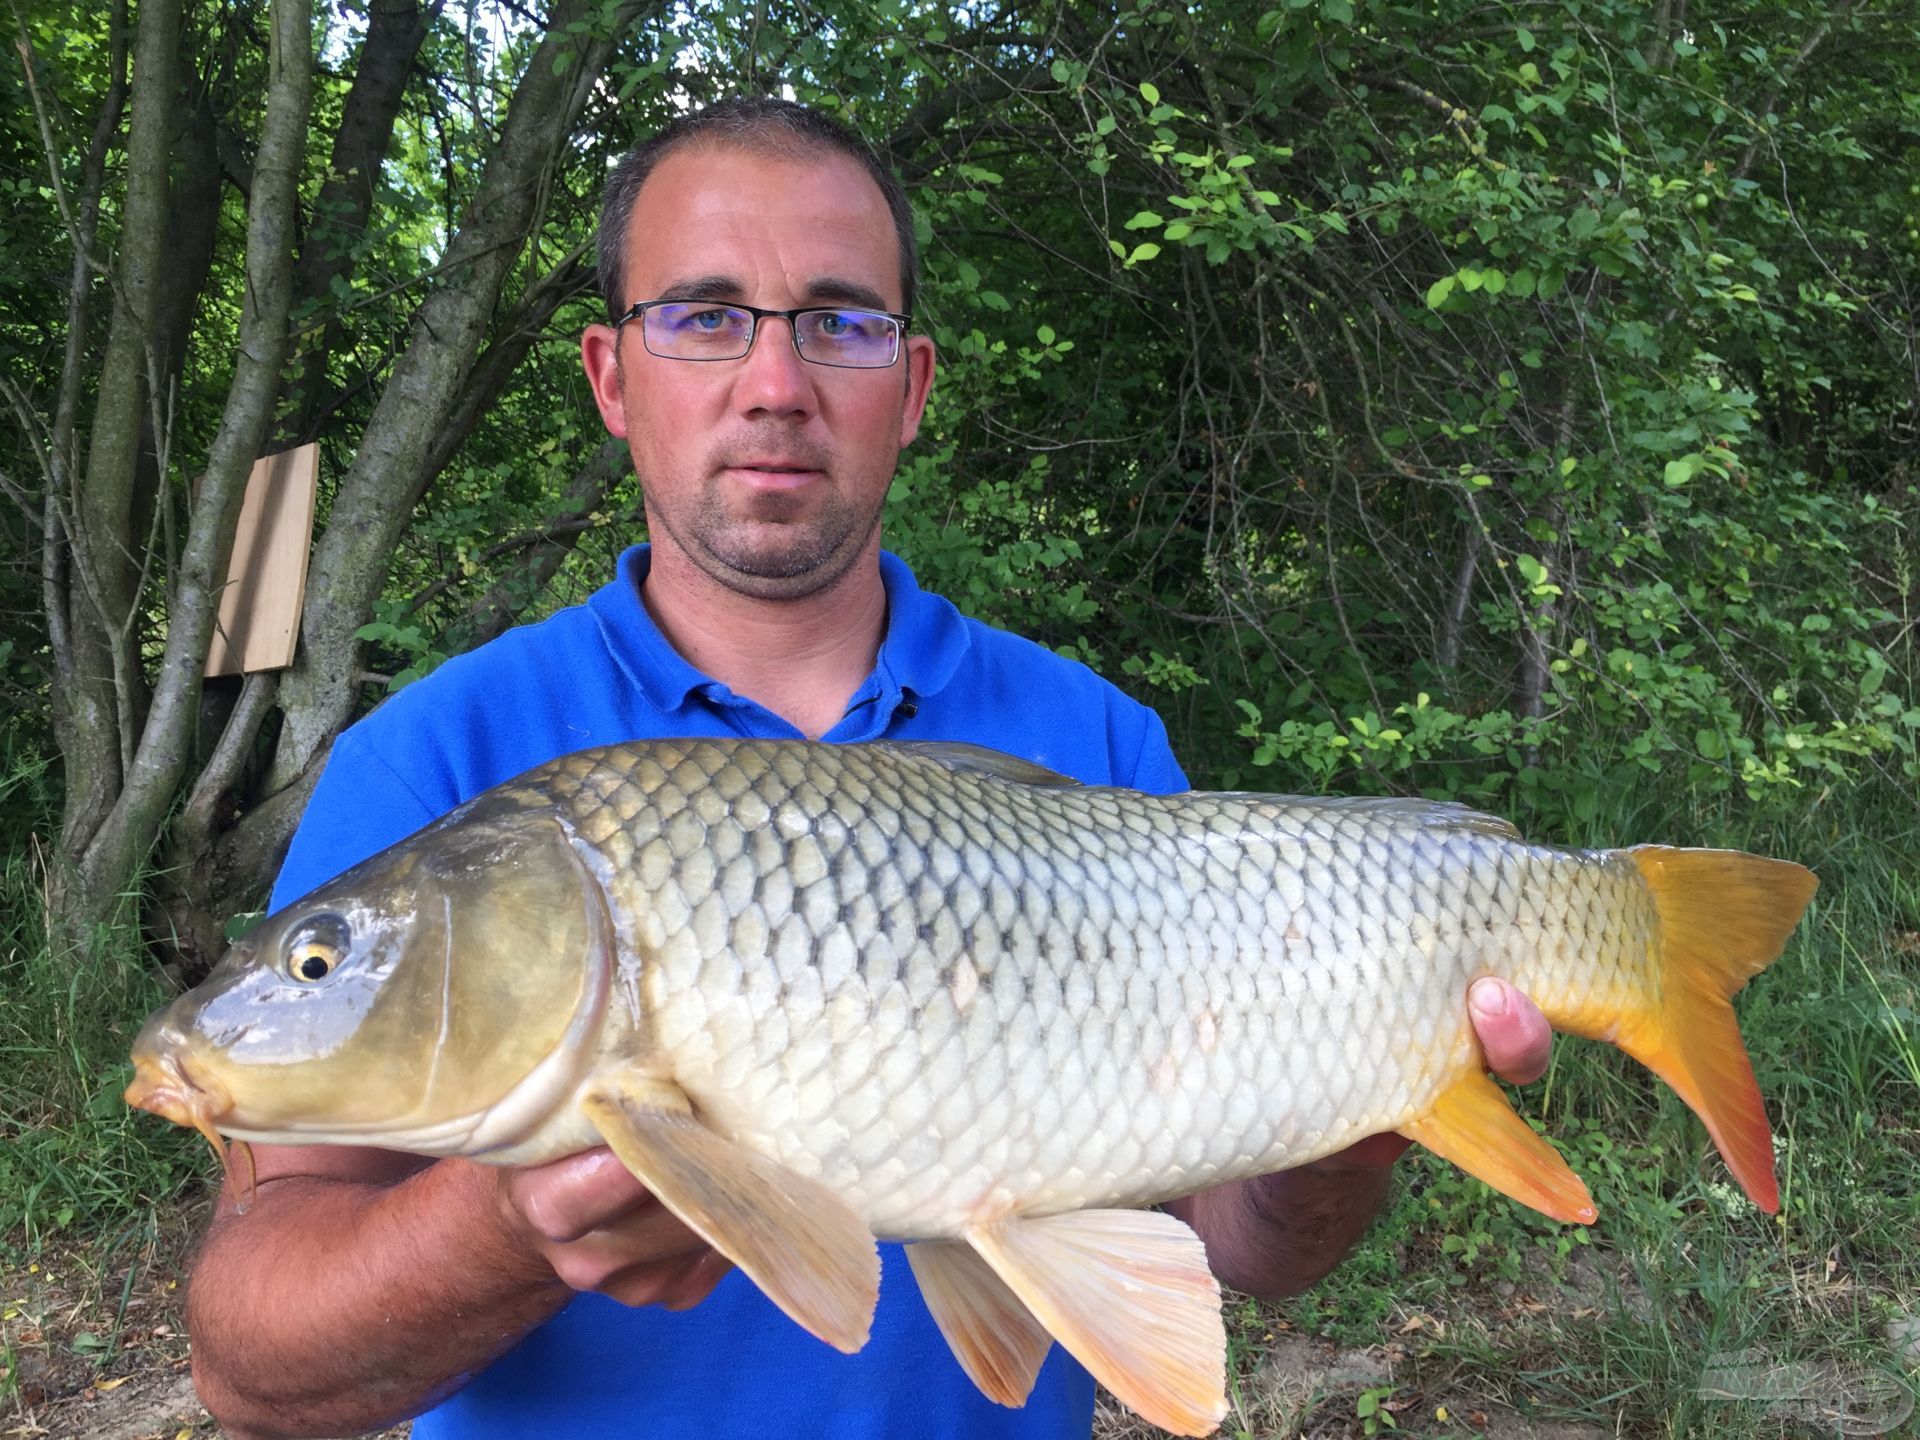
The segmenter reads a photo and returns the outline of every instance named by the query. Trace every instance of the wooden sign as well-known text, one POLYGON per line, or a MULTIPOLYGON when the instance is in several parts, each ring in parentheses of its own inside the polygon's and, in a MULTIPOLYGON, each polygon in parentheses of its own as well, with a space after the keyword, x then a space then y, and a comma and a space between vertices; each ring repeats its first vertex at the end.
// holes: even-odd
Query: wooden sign
POLYGON ((312 443, 257 460, 248 480, 205 672, 209 677, 283 668, 292 663, 303 603, 317 492, 318 446, 312 443))

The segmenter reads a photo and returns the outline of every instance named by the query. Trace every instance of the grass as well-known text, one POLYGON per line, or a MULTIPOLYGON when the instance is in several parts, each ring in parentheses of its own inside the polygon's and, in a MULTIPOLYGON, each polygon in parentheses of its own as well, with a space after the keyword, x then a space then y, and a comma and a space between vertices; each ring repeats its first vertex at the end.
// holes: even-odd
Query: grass
MULTIPOLYGON (((1550 1225, 1429 1155, 1409 1156, 1389 1212, 1344 1266, 1314 1292, 1277 1306, 1236 1299, 1228 1309, 1236 1404, 1227 1435, 1416 1435, 1587 1434, 1754 1437, 1844 1429, 1816 1398, 1729 1399, 1728 1389, 1835 1389, 1894 1414, 1914 1383, 1885 1342, 1889 1319, 1920 1312, 1920 818, 1920 796, 1886 790, 1815 798, 1796 816, 1625 798, 1571 839, 1594 844, 1641 838, 1733 845, 1804 860, 1823 876, 1823 888, 1784 956, 1741 997, 1741 1020, 1776 1130, 1784 1209, 1771 1219, 1744 1201, 1686 1107, 1626 1056, 1598 1044, 1559 1042, 1548 1079, 1514 1094, 1522 1113, 1538 1118, 1593 1190, 1602 1218, 1588 1231, 1550 1225), (1327 1371, 1338 1350, 1365 1363, 1327 1371)), ((0 869, 0 1253, 18 1270, 38 1257, 86 1255, 98 1280, 86 1332, 111 1343, 131 1280, 114 1256, 150 1251, 155 1230, 179 1230, 183 1195, 212 1165, 197 1137, 128 1111, 120 1101, 133 1031, 165 993, 129 935, 101 935, 83 957, 54 955, 44 930, 39 871, 30 848, 0 869)), ((1100 1422, 1103 1440, 1150 1433, 1128 1417, 1112 1413, 1100 1422)))
POLYGON ((97 934, 81 954, 54 945, 45 927, 44 872, 36 842, 0 861, 0 993, 8 998, 0 1010, 0 1256, 36 1252, 56 1235, 69 1229, 107 1242, 124 1227, 151 1223, 154 1210, 175 1200, 201 1167, 198 1138, 130 1111, 119 1097, 132 1076, 128 1053, 139 1024, 168 994, 130 933, 97 934))

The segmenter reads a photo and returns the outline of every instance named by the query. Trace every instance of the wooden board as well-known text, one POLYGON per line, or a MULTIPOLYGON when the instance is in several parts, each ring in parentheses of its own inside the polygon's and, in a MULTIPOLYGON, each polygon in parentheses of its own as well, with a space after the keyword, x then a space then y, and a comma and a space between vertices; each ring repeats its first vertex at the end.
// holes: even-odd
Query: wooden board
POLYGON ((205 673, 215 676, 284 668, 292 663, 304 596, 317 490, 318 444, 309 444, 257 460, 248 480, 205 673))

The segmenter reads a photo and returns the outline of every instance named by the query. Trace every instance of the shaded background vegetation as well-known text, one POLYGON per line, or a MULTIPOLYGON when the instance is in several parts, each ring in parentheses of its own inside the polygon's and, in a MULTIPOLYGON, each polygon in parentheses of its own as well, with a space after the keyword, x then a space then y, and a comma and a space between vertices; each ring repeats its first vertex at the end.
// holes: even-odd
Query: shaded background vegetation
MULTIPOLYGON (((625 454, 603 442, 575 359, 578 330, 599 315, 590 245, 599 180, 613 157, 685 106, 732 93, 783 93, 834 109, 876 144, 909 185, 926 258, 918 322, 942 351, 933 410, 889 502, 888 542, 967 610, 1085 658, 1161 710, 1197 783, 1286 790, 1422 792, 1473 799, 1559 841, 1736 843, 1806 858, 1849 891, 1854 927, 1794 972, 1814 999, 1757 1042, 1770 1092, 1875 1113, 1889 1085, 1914 1104, 1915 864, 1920 376, 1920 14, 1912 3, 1401 3, 1385 0, 1113 5, 557 1, 545 12, 495 3, 144 0, 90 8, 21 0, 0 110, 0 834, 6 841, 11 1017, 0 1226, 129 1204, 118 1128, 98 1184, 59 1170, 61 1127, 118 1121, 107 1065, 165 966, 191 977, 260 899, 333 735, 445 656, 586 594, 641 531, 625 454), (313 439, 321 446, 321 514, 298 659, 289 672, 202 684, 197 676, 246 468, 256 454, 313 439), (1826 1082, 1836 1046, 1853 1080, 1826 1082)), ((1892 1167, 1912 1220, 1912 1122, 1855 1167, 1892 1167)), ((189 1169, 171 1153, 128 1163, 161 1190, 189 1169)), ((1628 1082, 1601 1066, 1569 1088, 1602 1104, 1628 1082)), ((1647 1183, 1669 1197, 1690 1182, 1675 1150, 1647 1183)))

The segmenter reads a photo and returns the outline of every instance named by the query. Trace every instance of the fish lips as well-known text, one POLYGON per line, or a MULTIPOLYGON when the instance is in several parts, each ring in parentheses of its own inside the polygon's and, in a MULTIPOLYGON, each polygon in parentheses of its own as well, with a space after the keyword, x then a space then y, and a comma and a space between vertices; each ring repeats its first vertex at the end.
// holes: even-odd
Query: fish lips
POLYGON ((217 1127, 233 1110, 232 1096, 218 1080, 203 1073, 196 1074, 189 1055, 183 1054, 184 1037, 159 1025, 157 1034, 143 1033, 134 1050, 135 1076, 123 1094, 126 1104, 199 1131, 222 1156, 225 1149, 217 1127))

